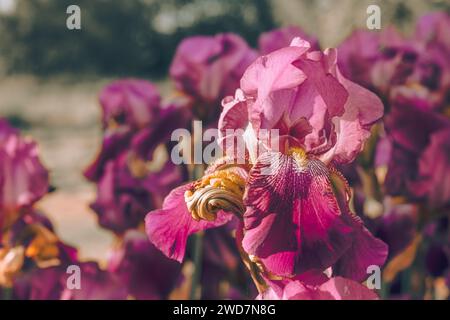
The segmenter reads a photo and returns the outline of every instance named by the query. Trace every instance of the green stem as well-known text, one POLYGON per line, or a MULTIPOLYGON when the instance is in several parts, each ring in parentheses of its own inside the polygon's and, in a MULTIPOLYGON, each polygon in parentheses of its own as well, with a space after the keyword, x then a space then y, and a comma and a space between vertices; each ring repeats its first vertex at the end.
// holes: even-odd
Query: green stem
POLYGON ((390 283, 386 282, 383 281, 381 285, 380 296, 382 300, 388 300, 390 295, 390 283))
POLYGON ((411 288, 412 288, 411 284, 412 278, 412 269, 413 267, 412 266, 402 271, 400 276, 402 292, 411 293, 411 288))
MULTIPOLYGON (((191 300, 197 300, 201 298, 201 284, 202 264, 203 256, 202 258, 203 248, 203 233, 199 232, 193 236, 193 243, 192 247, 193 251, 193 259, 194 269, 192 277, 191 288, 189 298, 191 300)), ((196 165, 192 168, 191 175, 191 179, 195 181, 203 176, 204 172, 203 165, 196 165)))
POLYGON ((203 233, 199 233, 194 235, 193 248, 193 255, 194 271, 192 277, 191 289, 189 298, 192 300, 196 300, 200 299, 201 295, 201 288, 200 284, 202 269, 202 262, 203 240, 203 233))
POLYGON ((4 287, 2 289, 1 300, 12 300, 12 295, 13 291, 12 288, 4 287))

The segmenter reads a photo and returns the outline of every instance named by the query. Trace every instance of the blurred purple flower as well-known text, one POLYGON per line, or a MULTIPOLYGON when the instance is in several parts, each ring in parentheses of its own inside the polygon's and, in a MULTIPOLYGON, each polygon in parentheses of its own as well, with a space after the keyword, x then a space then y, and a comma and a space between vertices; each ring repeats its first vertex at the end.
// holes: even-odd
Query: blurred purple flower
POLYGON ((440 47, 445 51, 450 52, 450 38, 448 34, 448 30, 450 29, 450 15, 444 12, 434 12, 423 15, 416 24, 416 30, 415 37, 423 42, 428 46, 432 46, 436 45, 440 47))
POLYGON ((406 38, 397 33, 395 29, 390 27, 380 32, 356 31, 339 46, 339 65, 344 75, 354 81, 382 95, 388 103, 394 104, 398 101, 413 101, 416 105, 420 102, 422 108, 437 109, 445 108, 448 103, 448 93, 450 89, 450 62, 448 58, 450 51, 450 40, 444 30, 450 25, 450 17, 444 13, 433 13, 422 17, 417 24, 415 35, 411 38, 406 38))
POLYGON ((384 94, 391 84, 396 83, 403 83, 406 76, 411 72, 416 55, 413 46, 401 37, 401 35, 394 28, 389 27, 380 32, 372 32, 359 30, 355 31, 339 46, 338 65, 344 76, 367 88, 371 89, 384 94))
POLYGON ((182 104, 175 102, 168 105, 161 105, 160 98, 155 86, 149 82, 142 80, 127 79, 114 82, 103 89, 100 98, 103 114, 104 138, 101 150, 97 158, 85 171, 85 175, 88 179, 98 183, 97 199, 91 206, 98 216, 100 225, 119 234, 123 233, 128 229, 138 227, 143 221, 146 213, 151 210, 160 207, 164 198, 173 187, 181 183, 183 175, 180 169, 166 159, 171 134, 174 129, 187 127, 190 116, 189 111, 182 104))
POLYGON ((450 272, 450 242, 449 223, 450 215, 445 215, 437 219, 434 220, 424 227, 425 242, 428 243, 425 254, 425 266, 428 273, 434 277, 446 277, 450 272))
POLYGON ((174 101, 167 105, 163 105, 159 111, 159 117, 157 122, 150 126, 145 127, 134 135, 131 141, 131 147, 132 152, 142 159, 146 159, 148 161, 152 161, 153 159, 155 149, 161 144, 169 145, 171 143, 170 139, 174 130, 182 128, 186 128, 189 126, 192 116, 186 106, 180 102, 174 101))
POLYGON ((102 110, 102 122, 104 130, 113 130, 117 128, 136 129, 144 128, 146 126, 155 121, 155 117, 158 118, 161 99, 157 88, 151 83, 145 80, 131 79, 123 79, 112 82, 100 91, 99 99, 102 110))
POLYGON ((110 160, 114 159, 118 156, 128 148, 134 132, 128 131, 119 131, 117 132, 110 132, 112 133, 105 132, 103 139, 101 148, 95 160, 86 168, 84 172, 84 176, 88 179, 93 182, 99 182, 104 172, 106 165, 110 160))
POLYGON ((65 244, 53 233, 51 225, 47 218, 37 213, 26 215, 14 225, 5 244, 7 248, 23 248, 20 253, 24 255, 22 264, 15 274, 11 274, 12 280, 12 298, 23 300, 47 300, 70 299, 127 299, 127 292, 125 288, 116 276, 100 269, 95 262, 79 262, 76 249, 65 244), (81 288, 67 288, 68 278, 67 268, 72 265, 80 266, 80 273, 81 288))
POLYGON ((419 179, 413 186, 420 195, 426 196, 429 205, 433 208, 441 208, 450 204, 450 121, 445 130, 440 130, 430 136, 430 141, 428 145, 424 150, 419 160, 418 167, 418 173, 419 179))
POLYGON ((114 159, 124 152, 130 152, 145 161, 153 161, 153 154, 158 145, 167 143, 173 130, 179 128, 187 126, 190 116, 187 109, 183 105, 174 103, 167 105, 161 105, 159 94, 153 84, 143 80, 126 79, 116 81, 104 88, 100 94, 100 101, 102 108, 102 120, 104 128, 104 133, 102 146, 98 155, 94 161, 85 171, 85 176, 93 182, 97 182, 101 179, 107 162, 114 159))
POLYGON ((233 93, 239 86, 239 81, 247 66, 257 57, 257 53, 249 47, 245 41, 237 35, 230 33, 226 33, 213 36, 200 36, 188 37, 181 42, 176 51, 174 58, 170 67, 170 75, 177 89, 190 98, 193 106, 193 113, 199 118, 204 121, 211 122, 215 122, 220 111, 220 102, 222 98, 233 93))
POLYGON ((15 281, 14 285, 12 298, 19 300, 59 300, 64 289, 64 284, 62 280, 65 273, 65 270, 59 266, 53 266, 55 267, 41 268, 34 268, 19 275, 15 281))
POLYGON ((21 137, 18 131, 10 126, 6 121, 0 119, 0 235, 4 227, 11 225, 20 215, 22 210, 30 207, 45 194, 47 193, 49 187, 48 182, 48 172, 42 164, 38 156, 38 149, 35 142, 27 138, 21 137))
POLYGON ((181 175, 180 168, 170 162, 165 162, 159 170, 152 171, 139 167, 145 165, 140 162, 137 166, 133 164, 133 158, 131 160, 128 153, 123 153, 114 159, 107 162, 105 166, 104 172, 98 183, 97 190, 97 197, 95 201, 91 206, 98 216, 100 225, 115 232, 120 234, 131 228, 136 228, 142 223, 147 212, 153 209, 159 208, 162 204, 164 198, 169 192, 173 188, 181 183, 181 175), (134 168, 135 172, 133 170, 133 165, 138 168, 134 168))
POLYGON ((418 207, 412 204, 404 204, 386 205, 385 203, 385 212, 375 223, 374 231, 375 235, 385 242, 389 247, 389 259, 406 249, 409 244, 410 245, 416 234, 418 226, 418 207))
POLYGON ((445 276, 446 272, 448 272, 450 264, 450 245, 448 240, 446 244, 441 244, 436 242, 430 245, 430 246, 427 250, 425 258, 425 262, 426 268, 429 274, 430 274, 434 277, 445 276))
POLYGON ((388 171, 385 182, 385 187, 388 194, 405 196, 412 200, 426 199, 433 209, 447 204, 450 199, 449 189, 447 176, 449 171, 447 167, 449 162, 449 151, 448 141, 450 125, 450 121, 446 118, 429 110, 425 110, 410 104, 400 104, 394 106, 385 120, 385 124, 389 139, 391 143, 391 149, 386 149, 389 153, 388 171))
POLYGON ((127 289, 115 274, 103 270, 94 262, 84 262, 79 264, 81 276, 80 281, 80 289, 70 289, 65 286, 67 279, 67 273, 62 279, 64 286, 64 290, 61 294, 61 300, 123 300, 128 298, 128 294, 127 289))
POLYGON ((71 264, 77 263, 77 253, 76 249, 65 244, 55 235, 51 222, 43 215, 37 212, 28 212, 12 225, 6 234, 4 243, 0 250, 0 283, 5 286, 12 288, 12 298, 17 299, 31 300, 59 299, 63 289, 62 278, 66 273, 67 266, 71 264))
POLYGON ((127 288, 129 294, 138 299, 166 299, 171 291, 179 281, 181 268, 180 264, 174 261, 169 259, 151 244, 145 234, 137 231, 128 231, 124 236, 121 246, 113 252, 108 264, 108 271, 119 277, 123 286, 127 288))

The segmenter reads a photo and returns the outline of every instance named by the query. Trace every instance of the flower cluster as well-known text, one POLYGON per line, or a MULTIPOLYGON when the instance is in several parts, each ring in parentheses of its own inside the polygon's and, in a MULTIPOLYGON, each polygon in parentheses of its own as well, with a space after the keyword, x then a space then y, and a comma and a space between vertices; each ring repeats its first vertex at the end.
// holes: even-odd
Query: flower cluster
MULTIPOLYGON (((243 135, 247 148, 248 162, 242 165, 230 164, 229 157, 233 157, 233 150, 226 155, 229 160, 212 165, 201 179, 177 188, 166 198, 162 209, 149 213, 146 218, 146 230, 150 240, 170 258, 182 261, 185 253, 187 238, 193 233, 231 223, 235 225, 237 245, 250 270, 262 297, 295 297, 297 293, 285 293, 293 282, 300 282, 296 288, 300 291, 312 281, 315 289, 329 280, 313 281, 311 277, 323 275, 330 268, 332 281, 342 281, 355 288, 354 297, 366 290, 355 281, 365 281, 367 267, 373 265, 382 266, 387 255, 387 247, 383 242, 373 237, 360 220, 349 208, 350 192, 345 179, 336 168, 337 164, 351 162, 362 149, 364 142, 370 135, 370 128, 383 114, 383 104, 374 94, 343 77, 336 64, 337 50, 313 51, 308 41, 296 37, 290 45, 257 58, 246 70, 234 97, 224 98, 224 107, 219 122, 219 132, 226 133, 228 129, 242 129, 243 135), (271 139, 258 138, 260 129, 279 129, 280 150, 271 150, 271 139)), ((226 141, 231 138, 222 134, 221 140, 226 141)))
MULTIPOLYGON (((285 27, 260 34, 255 50, 241 37, 230 33, 185 38, 177 47, 169 72, 175 93, 163 100, 156 85, 146 80, 124 79, 114 81, 103 88, 98 96, 101 109, 102 143, 97 157, 84 172, 85 177, 97 186, 96 199, 91 205, 100 226, 112 232, 117 241, 106 264, 79 261, 77 251, 59 238, 49 220, 34 204, 49 191, 49 174, 39 160, 35 142, 23 137, 5 121, 0 121, 0 295, 21 299, 165 299, 169 298, 242 299, 355 299, 447 297, 450 284, 450 243, 448 221, 450 206, 450 45, 449 37, 450 17, 444 13, 431 13, 418 20, 415 33, 407 37, 391 26, 379 32, 356 30, 336 48, 321 49, 318 40, 296 27, 285 27), (215 128, 221 153, 212 163, 200 164, 187 161, 176 165, 171 157, 175 146, 172 133, 177 129, 194 131, 194 137, 183 137, 183 145, 205 147, 195 134, 195 121, 201 121, 207 129, 215 128), (82 273, 81 290, 69 290, 67 267, 77 265, 82 273)), ((188 160, 192 155, 179 154, 188 160)))
MULTIPOLYGON (((0 120, 0 246, 0 292, 5 298, 24 299, 62 299, 67 276, 66 269, 69 265, 78 263, 77 250, 67 245, 57 236, 49 219, 35 208, 35 203, 49 191, 48 172, 40 161, 36 143, 29 138, 21 136, 18 130, 12 127, 4 120, 0 120)), ((101 272, 96 263, 91 264, 101 272)))
MULTIPOLYGON (((417 272, 419 267, 427 270, 425 276, 434 285, 429 286, 426 294, 432 295, 443 278, 450 276, 449 257, 448 219, 450 200, 449 186, 450 162, 450 124, 449 113, 450 91, 450 66, 449 62, 450 48, 446 31, 450 26, 450 18, 447 14, 438 12, 425 15, 417 22, 415 33, 408 38, 400 34, 394 28, 378 33, 357 31, 341 44, 338 64, 346 76, 379 94, 385 102, 387 112, 382 126, 378 126, 378 136, 372 141, 363 160, 345 169, 353 174, 353 186, 358 194, 358 204, 360 213, 372 218, 373 231, 389 244, 391 263, 386 267, 385 280, 393 283, 393 296, 402 292, 399 273, 417 272)), ((421 298, 424 294, 424 285, 419 283, 411 292, 406 293, 408 297, 421 298)))
POLYGON ((100 94, 100 104, 102 108, 102 122, 104 133, 102 146, 97 158, 85 171, 85 176, 90 180, 98 184, 98 196, 92 207, 98 215, 100 225, 121 234, 128 229, 138 227, 146 213, 150 210, 161 205, 162 199, 171 188, 181 182, 182 173, 169 161, 158 161, 164 158, 166 151, 165 143, 169 140, 171 132, 176 128, 185 126, 187 117, 184 109, 175 104, 161 105, 161 99, 154 84, 141 80, 126 79, 117 81, 104 88, 100 94))

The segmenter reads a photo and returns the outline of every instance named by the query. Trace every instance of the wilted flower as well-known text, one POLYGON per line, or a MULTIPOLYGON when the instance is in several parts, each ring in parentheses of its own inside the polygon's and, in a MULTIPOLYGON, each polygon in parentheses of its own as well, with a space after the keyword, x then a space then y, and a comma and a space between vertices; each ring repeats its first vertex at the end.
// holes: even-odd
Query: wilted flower
MULTIPOLYGON (((20 267, 10 274, 6 274, 9 278, 9 282, 0 284, 12 287, 12 299, 27 300, 89 299, 125 299, 128 292, 116 276, 100 269, 95 262, 79 262, 76 249, 65 244, 57 237, 49 220, 44 216, 35 212, 26 215, 12 226, 7 235, 5 245, 2 250, 7 252, 6 258, 15 253, 17 262, 21 257, 20 267), (80 267, 80 286, 75 289, 68 287, 68 267, 74 265, 80 267)), ((1 266, 6 259, 0 261, 1 266)), ((3 273, 0 277, 1 280, 5 274, 3 273)), ((6 271, 0 268, 0 272, 6 271)))
POLYGON ((22 274, 16 279, 14 284, 12 298, 20 300, 123 300, 128 297, 126 289, 115 275, 103 270, 94 262, 77 262, 76 266, 80 267, 80 287, 74 288, 68 288, 68 277, 71 275, 66 272, 68 266, 56 266, 45 268, 34 268, 22 274))
POLYGON ((116 275, 103 270, 94 262, 79 262, 76 258, 76 253, 74 249, 62 244, 59 259, 59 263, 44 267, 39 267, 33 264, 26 264, 20 272, 14 278, 12 289, 12 298, 20 300, 74 300, 79 299, 83 300, 126 299, 128 295, 127 289, 116 275), (68 266, 76 266, 80 268, 79 279, 79 287, 73 288, 68 288, 69 279, 68 266))
POLYGON ((46 217, 37 212, 29 212, 14 223, 5 235, 3 246, 0 250, 0 285, 6 287, 12 287, 12 297, 15 299, 58 299, 63 289, 61 279, 66 273, 67 266, 77 261, 77 253, 75 249, 63 243, 55 234, 51 223, 46 217))
POLYGON ((14 276, 19 273, 23 265, 25 257, 24 250, 23 246, 18 246, 10 249, 4 248, 0 249, 0 286, 11 287, 14 276))

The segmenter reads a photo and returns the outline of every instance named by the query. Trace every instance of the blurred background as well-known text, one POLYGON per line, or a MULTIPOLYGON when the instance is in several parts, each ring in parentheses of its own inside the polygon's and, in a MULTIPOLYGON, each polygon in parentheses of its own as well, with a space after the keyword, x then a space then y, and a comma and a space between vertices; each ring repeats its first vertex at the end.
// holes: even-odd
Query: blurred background
POLYGON ((172 90, 170 82, 165 76, 177 45, 181 39, 189 35, 228 32, 238 33, 254 47, 259 33, 281 26, 296 25, 318 38, 323 48, 337 45, 355 28, 366 28, 366 10, 369 4, 378 4, 382 11, 382 28, 393 23, 405 33, 411 32, 417 17, 432 10, 450 10, 450 1, 411 0, 405 1, 387 0, 383 1, 339 0, 192 0, 134 0, 130 1, 110 0, 0 0, 0 117, 6 117, 11 123, 36 139, 40 147, 42 160, 51 172, 51 183, 56 190, 39 202, 39 206, 50 216, 63 240, 80 248, 81 259, 103 259, 113 241, 113 235, 97 226, 95 214, 87 206, 95 197, 94 185, 85 180, 81 172, 93 159, 101 142, 100 109, 97 104, 97 94, 102 86, 118 77, 140 77, 155 81, 164 96, 172 90), (67 6, 77 4, 81 9, 81 30, 66 29, 67 6))

